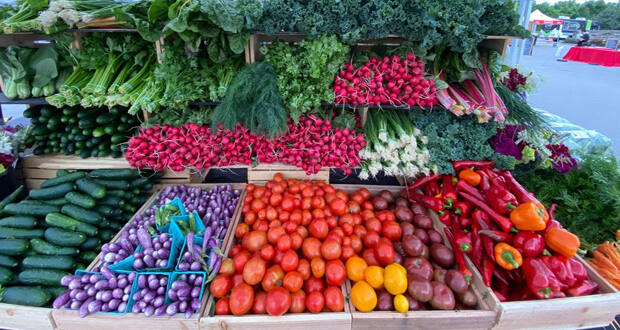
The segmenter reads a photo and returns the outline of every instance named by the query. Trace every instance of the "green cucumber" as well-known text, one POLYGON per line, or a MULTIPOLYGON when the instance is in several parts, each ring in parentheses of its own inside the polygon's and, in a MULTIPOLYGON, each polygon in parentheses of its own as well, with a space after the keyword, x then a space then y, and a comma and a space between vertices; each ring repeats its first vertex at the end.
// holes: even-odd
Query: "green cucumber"
POLYGON ((131 179, 137 171, 130 169, 102 169, 100 170, 94 170, 89 173, 89 177, 100 179, 107 179, 116 180, 131 179))
MULTIPOLYGON (((50 187, 30 190, 29 197, 36 200, 46 200, 60 198, 64 196, 73 190, 73 183, 65 183, 50 187)), ((60 178, 65 178, 65 176, 60 178)))
POLYGON ((89 263, 97 257, 97 253, 93 251, 83 251, 79 254, 78 258, 86 263, 89 263))
POLYGON ((27 269, 19 273, 17 276, 18 281, 23 284, 30 285, 43 285, 56 286, 60 284, 61 278, 67 275, 70 275, 70 273, 64 271, 52 269, 47 269, 39 268, 37 269, 27 269))
POLYGON ((81 232, 71 231, 56 227, 50 227, 45 230, 44 235, 45 239, 50 243, 65 247, 77 247, 81 245, 86 242, 87 238, 86 234, 81 232))
POLYGON ((65 196, 68 202, 87 209, 93 208, 96 204, 96 203, 95 199, 87 195, 72 191, 73 192, 68 192, 65 196))
POLYGON ((129 188, 129 184, 126 180, 121 180, 93 179, 93 183, 94 182, 103 186, 109 189, 125 190, 129 188))
POLYGON ((96 212, 101 214, 107 217, 107 216, 111 216, 114 214, 114 210, 112 207, 105 205, 98 205, 94 208, 96 212))
POLYGON ((106 196, 106 188, 101 185, 90 180, 85 178, 83 178, 76 181, 76 185, 78 189, 82 192, 87 194, 94 198, 98 199, 102 198, 106 196))
POLYGON ((66 214, 64 215, 70 216, 80 221, 91 224, 97 224, 105 219, 97 212, 85 209, 76 205, 70 204, 66 204, 61 209, 61 213, 66 214))
POLYGON ((33 201, 28 203, 9 204, 4 208, 4 212, 15 215, 36 216, 44 216, 50 213, 55 212, 59 212, 60 208, 58 206, 50 205, 46 204, 42 202, 34 203, 37 201, 33 201))
MULTIPOLYGON (((45 287, 45 290, 49 292, 52 296, 53 300, 54 299, 63 294, 67 289, 66 287, 60 286, 52 286, 50 287, 45 287)), ((81 268, 77 268, 75 269, 79 269, 81 268)))
POLYGON ((0 286, 11 282, 13 279, 13 272, 9 269, 5 267, 0 266, 0 286))
POLYGON ((79 249, 84 250, 91 250, 97 248, 98 245, 101 244, 101 240, 98 238, 94 237, 90 237, 83 243, 79 246, 79 249))
POLYGON ((68 203, 66 199, 63 197, 61 198, 49 200, 46 200, 45 203, 51 205, 58 206, 62 206, 68 203))
POLYGON ((96 119, 97 124, 103 125, 111 123, 116 119, 116 115, 115 115, 111 113, 101 113, 96 119))
POLYGON ((40 254, 49 255, 76 255, 80 252, 78 249, 71 247, 63 247, 53 244, 41 239, 31 239, 30 243, 32 250, 40 254))
MULTIPOLYGON (((115 232, 111 230, 107 229, 100 230, 98 237, 103 241, 107 242, 111 240, 115 235, 115 232)), ((111 221, 108 226, 112 224, 111 221)))
POLYGON ((27 269, 34 268, 56 269, 61 270, 72 270, 75 265, 74 259, 70 256, 61 256, 39 255, 34 256, 29 256, 23 259, 22 266, 27 269))
POLYGON ((22 114, 25 118, 34 118, 39 116, 39 112, 38 109, 34 108, 28 108, 24 110, 22 114))
POLYGON ((84 233, 90 236, 95 236, 99 230, 95 226, 85 223, 59 213, 49 213, 45 218, 46 223, 52 226, 61 228, 69 230, 76 230, 84 233))
POLYGON ((149 183, 149 178, 145 177, 140 177, 136 179, 135 179, 130 182, 130 187, 133 188, 140 188, 146 184, 149 183))
POLYGON ((110 124, 104 127, 104 131, 106 135, 112 135, 116 133, 116 125, 114 124, 110 124))
POLYGON ((10 256, 0 255, 0 266, 9 268, 13 268, 18 266, 19 264, 19 262, 10 256))
POLYGON ((4 288, 0 295, 0 302, 11 304, 31 306, 39 307, 44 306, 51 300, 52 296, 48 291, 41 287, 25 286, 13 286, 11 287, 4 288))
POLYGON ((35 227, 37 223, 37 219, 33 217, 29 216, 13 216, 0 219, 0 227, 26 228, 26 229, 35 227))
POLYGON ((78 171, 64 175, 49 179, 43 182, 41 186, 42 188, 46 188, 54 186, 65 183, 73 183, 73 182, 86 176, 86 173, 82 171, 78 171))
POLYGON ((107 196, 111 196, 121 198, 129 197, 125 191, 121 190, 108 190, 107 192, 107 196))
POLYGON ((95 120, 88 118, 83 118, 85 119, 80 119, 78 122, 78 127, 82 129, 91 128, 95 126, 96 126, 96 124, 95 120))
POLYGON ((128 140, 126 136, 122 134, 119 134, 111 136, 110 140, 112 144, 120 143, 124 142, 128 140))
POLYGON ((4 239, 0 241, 0 254, 4 255, 15 256, 22 255, 28 250, 29 244, 28 240, 22 239, 4 239))
POLYGON ((112 207, 120 207, 124 205, 125 204, 124 200, 121 200, 120 198, 112 196, 109 196, 102 199, 98 200, 98 204, 101 205, 106 205, 112 207))
POLYGON ((97 128, 93 130, 92 135, 95 137, 100 137, 105 135, 105 132, 104 127, 97 127, 97 128))
POLYGON ((44 229, 30 229, 18 228, 0 227, 0 239, 27 239, 38 238, 43 237, 44 233, 44 229))
POLYGON ((59 177, 70 174, 71 172, 67 171, 69 170, 63 169, 58 169, 56 173, 56 177, 59 177))
POLYGON ((19 187, 1 201, 0 202, 0 210, 1 210, 7 205, 14 202, 20 195, 24 189, 24 185, 20 185, 19 187))

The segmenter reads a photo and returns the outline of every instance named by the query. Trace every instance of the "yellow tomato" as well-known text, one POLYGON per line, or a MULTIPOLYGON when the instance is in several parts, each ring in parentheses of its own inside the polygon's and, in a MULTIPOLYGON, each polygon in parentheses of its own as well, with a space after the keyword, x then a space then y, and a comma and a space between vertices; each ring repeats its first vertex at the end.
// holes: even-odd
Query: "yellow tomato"
POLYGON ((401 313, 406 313, 409 309, 409 303, 407 298, 401 294, 394 296, 394 304, 396 311, 400 312, 401 313))
POLYGON ((370 266, 365 269, 364 274, 364 278, 367 283, 371 286, 376 289, 379 289, 383 287, 384 279, 384 269, 378 266, 370 266))
POLYGON ((402 271, 402 272, 405 276, 405 278, 407 274, 407 270, 401 265, 402 264, 396 263, 391 264, 393 265, 398 268, 398 269, 402 271))
POLYGON ((398 295, 404 293, 407 289, 407 281, 406 274, 394 263, 386 267, 384 273, 384 285, 386 289, 390 294, 394 295, 398 295))
POLYGON ((364 280, 364 272, 367 268, 367 264, 365 260, 357 256, 354 256, 349 258, 346 262, 346 267, 347 275, 349 279, 355 282, 359 281, 364 280))
POLYGON ((364 281, 358 281, 351 289, 350 297, 353 304, 358 311, 363 312, 368 312, 374 310, 377 303, 377 297, 375 291, 369 284, 364 281))

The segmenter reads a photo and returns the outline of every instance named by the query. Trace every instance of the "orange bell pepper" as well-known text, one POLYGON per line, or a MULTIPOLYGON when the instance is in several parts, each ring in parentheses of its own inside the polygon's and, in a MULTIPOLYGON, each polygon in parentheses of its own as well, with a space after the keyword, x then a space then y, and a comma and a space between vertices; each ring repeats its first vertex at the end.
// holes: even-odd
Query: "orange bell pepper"
POLYGON ((576 253, 580 246, 580 241, 578 237, 574 234, 562 228, 551 228, 545 235, 545 240, 547 247, 548 247, 555 252, 569 259, 573 257, 576 253))
POLYGON ((476 186, 480 184, 481 178, 480 174, 479 174, 472 170, 468 168, 466 168, 459 172, 459 178, 465 181, 471 185, 476 186))
POLYGON ((495 259, 497 264, 503 268, 509 270, 517 269, 522 265, 523 259, 521 253, 515 248, 506 243, 501 242, 495 245, 494 250, 495 259))
POLYGON ((546 225, 549 220, 549 216, 545 208, 536 202, 530 201, 520 205, 510 212, 510 219, 517 229, 522 230, 539 231, 545 229, 546 225))

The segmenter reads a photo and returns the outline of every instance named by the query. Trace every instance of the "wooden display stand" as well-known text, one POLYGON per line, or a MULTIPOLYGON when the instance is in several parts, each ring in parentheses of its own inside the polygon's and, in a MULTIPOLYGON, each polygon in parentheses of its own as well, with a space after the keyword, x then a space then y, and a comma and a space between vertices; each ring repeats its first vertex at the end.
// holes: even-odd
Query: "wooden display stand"
POLYGON ((323 167, 318 173, 307 175, 303 169, 291 165, 287 165, 279 163, 274 163, 270 164, 259 164, 254 167, 248 167, 247 173, 248 183, 253 183, 259 185, 263 185, 268 181, 272 179, 275 173, 281 173, 286 178, 305 180, 322 180, 326 182, 329 182, 330 169, 323 167))
POLYGON ((57 328, 54 324, 50 314, 52 309, 48 308, 24 306, 4 303, 0 303, 0 328, 3 329, 38 330, 44 330, 57 328))

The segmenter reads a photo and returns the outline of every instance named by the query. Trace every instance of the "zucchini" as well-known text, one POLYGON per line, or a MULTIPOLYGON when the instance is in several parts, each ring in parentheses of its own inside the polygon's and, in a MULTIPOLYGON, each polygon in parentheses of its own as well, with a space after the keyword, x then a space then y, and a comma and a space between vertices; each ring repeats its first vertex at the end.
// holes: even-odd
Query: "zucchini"
POLYGON ((64 183, 59 185, 50 187, 30 190, 29 197, 36 200, 46 200, 60 198, 64 196, 73 190, 73 183, 64 183))
POLYGON ((19 262, 10 256, 0 255, 0 266, 9 268, 13 268, 18 266, 19 264, 19 262))
POLYGON ((85 223, 59 213, 49 213, 45 218, 46 223, 52 226, 74 231, 76 230, 84 233, 90 236, 93 236, 97 234, 98 230, 95 226, 85 223))
POLYGON ((90 237, 83 243, 79 247, 79 249, 84 250, 90 250, 95 249, 101 244, 101 240, 98 238, 94 237, 90 237))
POLYGON ((97 154, 97 157, 107 157, 112 153, 108 150, 102 150, 100 148, 97 154))
POLYGON ((43 237, 44 233, 44 229, 30 229, 18 228, 0 227, 0 239, 27 239, 38 238, 43 237))
POLYGON ((90 157, 91 157, 91 153, 88 149, 84 149, 78 153, 79 157, 84 159, 90 157))
POLYGON ((10 203, 14 202, 20 195, 24 189, 24 187, 25 186, 21 185, 19 187, 1 201, 0 202, 0 210, 1 210, 7 205, 10 203))
POLYGON ((21 202, 17 204, 9 204, 5 207, 4 212, 15 215, 36 216, 41 216, 41 217, 53 212, 59 212, 60 208, 58 206, 50 205, 40 202, 35 201, 31 201, 27 203, 21 202))
POLYGON ((38 269, 27 269, 19 273, 17 277, 18 281, 23 284, 30 285, 43 285, 56 286, 60 284, 61 278, 67 275, 70 275, 70 273, 64 271, 52 269, 46 269, 40 268, 38 269))
POLYGON ((46 135, 50 132, 49 131, 46 126, 42 125, 37 125, 32 129, 31 134, 34 136, 48 136, 46 135))
POLYGON ((54 227, 50 227, 45 230, 44 235, 45 239, 50 243, 65 247, 77 247, 81 245, 86 242, 87 238, 86 234, 81 232, 71 231, 60 228, 54 227))
POLYGON ((58 176, 54 178, 49 179, 43 182, 41 185, 42 188, 46 188, 66 183, 73 183, 73 182, 86 176, 86 173, 82 171, 76 171, 76 172, 65 174, 67 175, 58 176))
POLYGON ((30 107, 32 108, 28 108, 23 111, 23 116, 26 118, 34 118, 39 116, 39 112, 37 108, 34 108, 30 107))
POLYGON ((117 126, 117 132, 122 134, 125 133, 131 128, 129 124, 125 123, 122 123, 117 126))
POLYGON ((33 217, 29 216, 12 216, 6 218, 0 219, 0 227, 4 227, 23 228, 27 229, 35 227, 37 223, 37 219, 33 217))
POLYGON ((74 218, 80 221, 91 224, 97 224, 105 219, 97 212, 85 209, 81 207, 71 204, 66 204, 61 209, 61 213, 74 218))
POLYGON ((13 279, 13 272, 9 269, 5 267, 0 266, 0 286, 11 282, 13 279))
POLYGON ((22 239, 4 239, 0 241, 0 254, 4 255, 15 256, 22 255, 28 250, 29 244, 28 240, 22 239))
POLYGON ((78 189, 82 192, 87 194, 94 198, 98 199, 102 198, 106 196, 106 188, 101 185, 90 180, 86 178, 83 178, 76 181, 76 185, 78 189))
POLYGON ((63 270, 72 270, 75 265, 74 259, 70 256, 61 256, 39 255, 34 256, 29 256, 23 259, 22 266, 27 269, 36 268, 54 269, 63 270))
POLYGON ((123 180, 111 180, 97 179, 93 179, 93 182, 97 183, 109 189, 125 190, 129 188, 129 184, 127 181, 123 180))
POLYGON ((4 303, 39 307, 44 306, 52 299, 51 295, 45 288, 29 286, 13 286, 11 287, 4 288, 0 296, 0 302, 4 303))
POLYGON ((117 151, 113 151, 110 153, 110 157, 115 158, 119 158, 123 157, 123 153, 119 150, 117 151))
POLYGON ((50 205, 59 206, 63 207, 62 206, 68 203, 66 199, 63 197, 61 198, 50 200, 46 200, 45 203, 50 205))
MULTIPOLYGON (((110 228, 116 231, 117 231, 122 228, 123 225, 121 223, 117 222, 110 222, 109 227, 110 228)), ((130 218, 131 216, 132 215, 128 215, 127 218, 130 218)))
POLYGON ((89 177, 100 179, 108 179, 115 180, 132 179, 136 171, 131 169, 101 169, 99 170, 94 170, 89 173, 89 177))
POLYGON ((78 249, 71 247, 63 247, 53 244, 41 239, 31 239, 30 243, 32 250, 40 254, 49 255, 76 255, 79 253, 78 249))
POLYGON ((73 191, 66 194, 65 197, 66 198, 68 202, 87 209, 93 208, 96 204, 96 202, 92 197, 76 192, 73 191))
POLYGON ((97 257, 97 253, 93 251, 83 251, 79 254, 78 258, 86 263, 89 263, 97 257))

